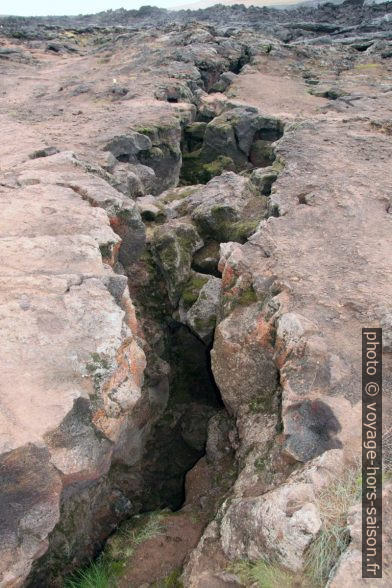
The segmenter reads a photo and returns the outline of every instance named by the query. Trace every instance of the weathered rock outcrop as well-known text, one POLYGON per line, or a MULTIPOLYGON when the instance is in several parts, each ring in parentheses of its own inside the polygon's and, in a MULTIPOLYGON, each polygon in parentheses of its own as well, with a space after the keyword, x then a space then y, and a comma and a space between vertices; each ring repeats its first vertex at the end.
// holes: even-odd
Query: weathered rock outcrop
MULTIPOLYGON (((130 420, 135 408, 143 402, 143 377, 145 357, 125 276, 115 274, 109 265, 115 263, 121 240, 110 226, 110 217, 100 206, 103 197, 108 210, 112 205, 112 222, 124 215, 124 227, 129 209, 132 224, 138 220, 131 206, 122 208, 122 199, 103 179, 90 177, 71 155, 60 154, 17 168, 5 177, 5 183, 13 183, 12 188, 2 190, 1 250, 2 278, 2 335, 3 363, 1 420, 2 492, 1 586, 22 585, 34 561, 45 553, 49 545, 49 535, 60 521, 60 504, 67 494, 69 503, 84 488, 94 488, 108 473, 124 432, 130 425, 136 433, 139 427, 130 420)), ((85 511, 81 533, 90 527, 86 539, 91 546, 103 530, 112 528, 112 504, 98 521, 101 505, 97 503, 85 511)), ((63 540, 73 552, 71 521, 65 517, 61 522, 64 532, 63 540)), ((106 481, 105 493, 108 498, 114 491, 106 481)), ((142 229, 139 216, 139 237, 133 232, 136 248, 142 229)))
MULTIPOLYGON (((350 484, 345 478, 347 470, 356 475, 360 449, 360 335, 348 344, 364 319, 373 325, 383 322, 389 278, 383 271, 385 255, 376 258, 366 244, 371 242, 374 229, 389 250, 389 215, 385 212, 386 193, 380 182, 388 148, 385 137, 372 135, 358 121, 341 121, 309 123, 287 133, 277 146, 278 155, 285 165, 272 190, 271 203, 279 215, 264 220, 245 245, 229 243, 221 247, 222 307, 212 350, 212 367, 225 404, 237 417, 240 445, 237 455, 242 457, 239 476, 231 499, 224 503, 215 522, 211 523, 185 571, 185 585, 199 586, 219 578, 222 571, 218 556, 207 558, 211 550, 222 550, 228 559, 256 561, 267 557, 296 574, 310 564, 305 553, 324 531, 322 500, 334 500, 324 489, 326 484, 338 484, 348 493, 350 484), (265 424, 281 398, 281 423, 278 429, 271 428, 267 437, 255 431, 253 412, 257 412, 265 424), (363 293, 368 287, 368 277, 372 283, 372 299, 362 300, 363 293), (373 141, 377 142, 377 153, 365 147, 373 141), (246 293, 246 305, 241 305, 241 286, 246 293), (294 463, 306 465, 291 473, 294 463), (329 147, 332 142, 336 146, 333 154, 329 147), (344 166, 338 165, 344 152, 344 166)), ((340 585, 342 580, 360 584, 361 568, 354 545, 342 558, 331 585, 340 585)), ((354 542, 359 533, 352 527, 354 542)))

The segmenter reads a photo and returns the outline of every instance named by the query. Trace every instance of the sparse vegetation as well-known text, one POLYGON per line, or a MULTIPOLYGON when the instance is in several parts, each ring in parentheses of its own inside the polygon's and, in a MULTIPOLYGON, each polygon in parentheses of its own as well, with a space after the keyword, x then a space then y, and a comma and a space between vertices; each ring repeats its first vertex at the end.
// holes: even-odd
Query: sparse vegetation
POLYGON ((365 70, 373 70, 379 68, 380 68, 383 66, 379 63, 367 63, 365 64, 359 64, 355 65, 355 69, 360 71, 365 70))
POLYGON ((271 412, 273 405, 273 399, 274 399, 273 395, 267 395, 269 396, 255 398, 249 402, 249 409, 251 413, 255 414, 263 412, 271 412))
POLYGON ((129 522, 124 524, 110 541, 107 550, 107 555, 110 560, 123 561, 132 557, 137 546, 158 535, 163 531, 162 522, 164 518, 165 514, 161 512, 153 512, 147 515, 142 515, 135 517, 129 522))
MULTIPOLYGON (((153 512, 146 515, 135 516, 132 520, 125 523, 108 542, 107 546, 103 553, 93 562, 88 566, 78 571, 69 578, 65 583, 65 588, 113 588, 117 585, 117 580, 122 574, 125 564, 134 554, 135 550, 138 546, 161 533, 163 528, 161 523, 165 516, 165 513, 159 512, 153 512)), ((162 585, 175 588, 181 584, 168 583, 162 585)))
POLYGON ((201 288, 207 283, 208 279, 197 275, 190 278, 182 294, 182 300, 185 308, 189 308, 197 301, 201 288))
POLYGON ((327 582, 330 572, 340 556, 349 544, 350 537, 347 525, 347 517, 349 509, 361 498, 361 484, 358 469, 354 468, 348 471, 344 477, 329 484, 318 496, 318 506, 322 522, 322 527, 318 535, 308 550, 306 558, 305 574, 312 588, 323 587, 327 582))
POLYGON ((196 191, 196 187, 186 187, 182 189, 174 189, 173 191, 169 191, 162 197, 161 198, 163 202, 168 203, 172 202, 176 200, 181 200, 186 198, 196 191))
POLYGON ((163 579, 156 582, 152 585, 155 588, 182 588, 183 585, 180 579, 181 573, 181 569, 175 569, 163 579))
POLYGON ((70 579, 65 582, 65 588, 112 588, 115 586, 117 577, 119 576, 123 567, 121 563, 107 561, 105 557, 101 557, 96 561, 94 562, 87 567, 75 573, 70 579))
POLYGON ((261 588, 294 588, 298 586, 305 588, 306 584, 298 582, 294 574, 284 569, 275 563, 262 559, 256 562, 242 561, 238 562, 233 565, 230 571, 237 575, 242 582, 247 586, 257 586, 261 588))

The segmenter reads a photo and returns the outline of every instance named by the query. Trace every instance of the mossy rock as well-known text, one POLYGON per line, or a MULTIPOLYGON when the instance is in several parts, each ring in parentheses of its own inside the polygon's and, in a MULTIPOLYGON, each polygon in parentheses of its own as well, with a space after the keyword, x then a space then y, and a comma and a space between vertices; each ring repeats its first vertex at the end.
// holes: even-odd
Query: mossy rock
POLYGON ((273 166, 269 166, 265 168, 261 168, 254 170, 250 176, 250 179, 255 186, 260 190, 261 194, 266 195, 270 195, 271 191, 272 184, 276 181, 279 173, 273 166))
POLYGON ((187 282, 191 270, 192 254, 204 245, 194 226, 188 223, 175 221, 161 226, 154 232, 151 246, 153 254, 161 271, 167 287, 169 298, 173 305, 176 305, 187 282))
POLYGON ((202 165, 200 157, 201 149, 188 153, 184 153, 182 159, 182 165, 180 173, 180 179, 182 184, 189 185, 200 183, 199 179, 202 169, 202 165))
POLYGON ((211 207, 209 219, 202 216, 195 215, 195 222, 200 228, 202 233, 205 233, 218 242, 223 242, 234 241, 244 243, 249 236, 254 233, 261 219, 244 219, 238 220, 238 215, 231 207, 223 205, 211 207))
POLYGON ((184 186, 182 187, 177 187, 172 190, 168 190, 164 193, 159 196, 159 201, 168 204, 177 200, 182 200, 190 196, 197 190, 197 186, 184 186))
POLYGON ((203 231, 219 242, 226 242, 231 240, 232 227, 238 220, 238 216, 231 206, 224 205, 216 205, 211 208, 209 212, 209 217, 197 215, 195 217, 196 223, 198 223, 203 231))
POLYGON ((200 149, 190 153, 183 155, 183 163, 181 171, 181 181, 185 184, 205 184, 214 177, 221 174, 224 171, 235 171, 235 164, 231 158, 223 155, 218 156, 216 159, 210 162, 203 162, 201 151, 200 149))
POLYGON ((240 168, 246 166, 247 158, 245 154, 241 152, 238 148, 235 132, 233 126, 236 120, 227 120, 224 114, 213 119, 207 126, 201 154, 201 159, 206 163, 214 162, 222 156, 230 158, 235 164, 236 168, 240 168))
POLYGON ((224 171, 235 171, 235 164, 231 158, 223 155, 221 155, 216 159, 209 163, 204 164, 204 168, 206 176, 206 182, 210 180, 213 177, 219 175, 224 171))
POLYGON ((201 288, 208 282, 208 278, 195 273, 191 277, 183 290, 181 299, 183 304, 186 309, 188 309, 197 301, 201 288))
POLYGON ((253 399, 249 404, 249 409, 252 414, 271 412, 274 407, 274 399, 273 395, 270 395, 266 397, 261 397, 253 399))
POLYGON ((200 139, 202 139, 204 136, 207 124, 208 123, 202 122, 193 122, 185 128, 185 133, 200 139))
POLYGON ((259 219, 249 219, 247 220, 239 221, 231 225, 230 230, 230 240, 235 241, 242 243, 246 241, 256 230, 260 221, 259 219))
MULTIPOLYGON (((195 334, 208 345, 212 340, 220 305, 221 281, 219 278, 212 276, 205 276, 201 274, 195 274, 199 279, 200 284, 204 282, 198 293, 196 300, 192 301, 192 305, 187 312, 186 317, 186 323, 195 334)), ((187 300, 183 296, 181 312, 186 309, 187 300)))
POLYGON ((248 305, 252 304, 258 300, 257 296, 255 292, 251 286, 250 288, 241 292, 241 293, 236 300, 237 304, 244 305, 248 305))

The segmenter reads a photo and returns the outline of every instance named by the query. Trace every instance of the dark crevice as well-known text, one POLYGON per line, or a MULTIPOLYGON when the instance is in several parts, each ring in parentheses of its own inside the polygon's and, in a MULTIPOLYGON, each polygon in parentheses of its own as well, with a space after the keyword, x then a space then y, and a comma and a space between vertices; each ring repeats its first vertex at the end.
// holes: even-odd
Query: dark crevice
POLYGON ((204 275, 209 276, 218 277, 216 278, 221 278, 222 276, 221 271, 220 273, 218 269, 214 270, 214 269, 209 270, 194 263, 192 265, 192 269, 197 272, 204 275))
POLYGON ((249 48, 245 47, 241 56, 238 58, 231 61, 226 69, 219 68, 215 70, 211 68, 199 68, 205 91, 208 93, 212 93, 218 91, 226 90, 229 85, 229 81, 225 83, 223 89, 218 89, 220 82, 220 78, 223 73, 229 72, 237 75, 241 72, 242 68, 251 61, 251 56, 249 48))
POLYGON ((143 512, 162 508, 169 508, 174 511, 180 509, 185 499, 184 489, 186 475, 205 453, 208 420, 223 407, 222 398, 213 378, 210 362, 210 349, 183 324, 168 317, 166 324, 166 347, 165 358, 171 367, 169 400, 166 409, 153 427, 144 455, 142 466, 144 481, 143 512))
MULTIPOLYGON (((102 525, 99 520, 94 522, 101 532, 96 542, 90 544, 90 556, 96 555, 103 546, 104 541, 115 525, 138 514, 168 508, 174 511, 181 509, 185 500, 185 479, 187 474, 206 453, 208 423, 218 412, 225 413, 225 407, 211 368, 211 343, 202 341, 185 323, 178 306, 169 301, 167 282, 151 249, 148 245, 141 259, 126 267, 132 300, 137 308, 140 327, 143 332, 147 362, 142 399, 132 414, 132 425, 124 434, 132 438, 126 447, 127 454, 116 456, 106 479, 82 490, 66 507, 70 511, 62 513, 62 520, 73 520, 78 518, 79 501, 89 503, 96 496, 112 510, 102 515, 102 525), (133 458, 132 451, 138 452, 139 445, 143 447, 132 464, 126 461, 133 458), (135 449, 131 445, 135 436, 135 449)), ((248 150, 244 147, 233 119, 231 131, 233 153, 225 152, 224 144, 211 142, 206 150, 205 134, 208 122, 215 119, 197 114, 195 122, 184 127, 180 146, 167 143, 164 135, 150 150, 128 151, 121 147, 114 156, 122 163, 139 162, 152 167, 158 176, 179 164, 182 150, 183 161, 179 183, 193 185, 207 182, 227 169, 252 176, 255 169, 270 166, 275 161, 274 142, 282 136, 283 131, 268 128, 247 132, 251 143, 248 150), (188 177, 184 175, 188 164, 188 177), (162 164, 161 153, 166 157, 162 164)), ((195 271, 206 276, 222 277, 218 270, 219 248, 218 235, 204 236, 203 256, 198 257, 198 250, 194 253, 191 267, 195 271)), ((270 175, 262 180, 261 186, 254 182, 262 195, 269 195, 278 173, 270 171, 270 175)), ((40 581, 42 570, 59 565, 52 553, 48 552, 48 568, 42 567, 36 577, 40 581)), ((54 543, 63 541, 63 533, 60 527, 53 532, 54 543)), ((249 233, 242 233, 231 240, 245 241, 249 233)), ((240 70, 244 64, 238 60, 231 71, 240 70)), ((62 565, 64 569, 73 567, 76 560, 62 565)), ((160 192, 174 184, 159 187, 160 192)), ((247 110, 243 118, 248 122, 247 110)), ((250 108, 250 119, 255 114, 250 108)), ((172 183, 174 175, 166 180, 172 183)), ((76 550, 72 544, 70 554, 76 550)), ((265 125, 258 118, 257 124, 265 125)))
POLYGON ((130 158, 129 154, 125 153, 117 156, 116 159, 120 162, 125 163, 129 162, 130 158))
POLYGON ((196 114, 195 122, 203 122, 208 123, 212 121, 214 117, 213 115, 208 114, 204 112, 200 112, 199 109, 196 114))
POLYGON ((250 50, 247 46, 246 48, 245 46, 243 55, 237 60, 233 62, 230 64, 229 71, 235 74, 239 74, 245 65, 250 63, 251 59, 251 55, 250 50))

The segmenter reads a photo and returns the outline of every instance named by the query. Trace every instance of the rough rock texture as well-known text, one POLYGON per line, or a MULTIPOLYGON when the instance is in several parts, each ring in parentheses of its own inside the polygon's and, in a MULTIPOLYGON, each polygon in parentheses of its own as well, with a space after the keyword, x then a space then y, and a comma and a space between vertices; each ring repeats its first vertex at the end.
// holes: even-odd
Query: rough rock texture
POLYGON ((251 182, 231 172, 226 172, 210 181, 205 188, 193 194, 190 199, 190 205, 193 210, 191 216, 201 234, 219 242, 225 242, 231 240, 245 240, 256 228, 258 221, 262 219, 266 209, 266 199, 258 193, 251 182))
MULTIPOLYGON (((265 117, 259 114, 256 108, 252 107, 239 107, 229 110, 214 118, 206 127, 204 141, 201 155, 206 159, 211 161, 223 153, 232 159, 237 166, 244 165, 251 158, 252 147, 255 142, 270 141, 274 141, 280 138, 283 133, 283 126, 280 121, 271 117, 265 117)), ((261 167, 263 162, 257 163, 261 167)))
MULTIPOLYGON (((109 202, 113 189, 102 180, 97 184, 81 169, 77 171, 70 158, 44 168, 49 157, 11 173, 16 183, 12 189, 2 188, 1 253, 2 276, 1 327, 3 352, 1 420, 2 482, 5 493, 1 502, 6 524, 2 525, 1 560, 2 585, 19 585, 29 573, 33 562, 48 549, 48 536, 60 519, 60 500, 64 492, 97 481, 108 473, 115 449, 134 409, 141 402, 145 360, 125 277, 114 273, 109 265, 116 261, 120 238, 111 228, 108 214, 100 207, 94 207, 71 188, 71 184, 92 193, 102 191, 109 202)), ((119 212, 123 202, 116 196, 119 212)), ((90 517, 97 514, 92 507, 90 517)))
POLYGON ((219 309, 219 302, 221 286, 220 279, 211 275, 198 293, 197 299, 188 311, 184 320, 193 331, 207 344, 211 342, 213 337, 217 316, 219 309))
POLYGON ((152 245, 153 256, 154 255, 166 281, 169 297, 172 303, 176 304, 180 297, 181 293, 187 282, 190 273, 192 257, 193 253, 203 245, 203 243, 193 226, 184 222, 177 221, 173 221, 161 228, 155 229, 152 245))
MULTIPOLYGON (((388 530, 383 532, 383 566, 386 571, 382 579, 373 580, 371 579, 365 579, 361 577, 362 554, 362 518, 361 514, 362 510, 361 504, 356 504, 351 510, 348 517, 348 526, 350 533, 351 542, 348 548, 342 555, 336 566, 336 572, 328 583, 328 588, 337 588, 346 584, 367 587, 377 584, 383 587, 389 585, 390 581, 390 576, 389 571, 391 564, 391 554, 390 550, 391 544, 391 538, 388 530)), ((389 482, 383 490, 382 501, 383 499, 383 515, 390 521, 391 499, 391 483, 389 482)))
MULTIPOLYGON (((348 471, 356 473, 360 444, 360 331, 363 326, 384 327, 384 389, 391 383, 391 146, 391 4, 366 5, 350 0, 339 6, 299 7, 292 11, 217 6, 205 11, 170 13, 149 7, 75 18, 27 19, 1 17, 0 176, 0 282, 2 370, 0 408, 0 587, 60 586, 68 572, 95 556, 117 524, 142 510, 181 506, 187 470, 185 506, 199 504, 204 520, 190 543, 182 577, 185 587, 239 586, 245 583, 232 567, 237 560, 255 562, 266 557, 302 579, 308 553, 325 525, 322 503, 326 488, 348 471)), ((359 579, 359 507, 347 516, 352 542, 325 580, 331 586, 376 584, 359 579)), ((385 485, 384 586, 391 585, 390 488, 385 485)), ((390 397, 385 393, 384 417, 387 427, 391 413, 390 397)), ((124 582, 132 583, 132 564, 128 566, 124 582)))

